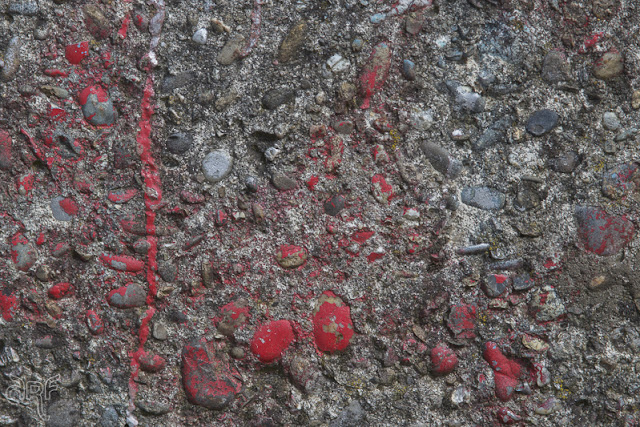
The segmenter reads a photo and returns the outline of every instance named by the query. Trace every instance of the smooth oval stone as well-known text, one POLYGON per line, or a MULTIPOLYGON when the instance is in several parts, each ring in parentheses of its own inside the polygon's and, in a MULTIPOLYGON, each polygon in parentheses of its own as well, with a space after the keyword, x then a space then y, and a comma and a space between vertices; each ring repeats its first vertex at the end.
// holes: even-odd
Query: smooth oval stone
POLYGON ((506 200, 505 195, 497 190, 487 187, 465 187, 461 193, 461 201, 465 204, 481 209, 488 210, 496 210, 501 209, 504 205, 506 200))
POLYGON ((206 179, 211 182, 214 183, 222 180, 228 176, 232 169, 233 163, 233 158, 228 151, 220 149, 211 151, 203 160, 202 165, 202 171, 206 179))
POLYGON ((559 118, 558 114, 551 110, 547 109, 542 109, 532 114, 529 119, 526 125, 526 130, 535 136, 541 136, 547 133, 553 129, 556 125, 559 118))

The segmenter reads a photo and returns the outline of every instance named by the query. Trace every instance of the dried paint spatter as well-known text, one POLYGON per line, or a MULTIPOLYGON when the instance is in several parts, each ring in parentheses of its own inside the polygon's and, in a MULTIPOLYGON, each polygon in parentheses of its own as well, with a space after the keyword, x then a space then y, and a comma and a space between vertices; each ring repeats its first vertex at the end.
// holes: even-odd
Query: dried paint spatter
POLYGON ((515 361, 509 359, 503 355, 495 342, 486 342, 483 354, 484 359, 488 362, 494 372, 495 393, 498 398, 503 401, 510 400, 518 385, 521 379, 526 373, 525 367, 515 361))
POLYGON ((270 363, 280 358, 282 354, 290 345, 295 339, 291 323, 287 320, 279 320, 270 322, 259 327, 256 331, 251 342, 251 351, 262 363, 270 363))
POLYGON ((65 56, 69 63, 76 65, 80 63, 89 53, 89 43, 86 41, 82 42, 76 43, 65 46, 65 56))
POLYGON ((325 291, 318 300, 316 307, 314 311, 313 322, 314 336, 316 344, 319 350, 327 352, 333 352, 345 349, 349 344, 354 334, 353 325, 350 314, 350 307, 343 302, 343 300, 330 291, 325 291))

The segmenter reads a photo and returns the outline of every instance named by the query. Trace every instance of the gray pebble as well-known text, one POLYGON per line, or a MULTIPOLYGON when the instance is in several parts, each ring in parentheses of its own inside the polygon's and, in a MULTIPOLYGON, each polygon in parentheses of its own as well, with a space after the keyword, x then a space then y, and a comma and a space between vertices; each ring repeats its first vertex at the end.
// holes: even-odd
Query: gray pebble
POLYGON ((207 31, 205 28, 201 28, 196 31, 192 37, 192 39, 195 43, 203 45, 206 44, 207 40, 207 31))
POLYGON ((258 191, 258 179, 254 176, 248 176, 245 181, 245 183, 247 190, 254 193, 258 191))
POLYGON ((580 156, 575 152, 571 151, 561 155, 556 158, 551 160, 550 165, 555 171, 563 173, 569 173, 573 172, 580 162, 580 156))
POLYGON ((456 81, 447 81, 446 84, 454 99, 457 109, 467 112, 474 113, 479 113, 485 110, 485 101, 480 94, 473 92, 471 87, 462 85, 456 81))
POLYGON ((526 130, 535 136, 541 136, 551 131, 555 127, 558 122, 559 117, 558 114, 551 110, 547 109, 544 109, 537 111, 531 115, 526 125, 526 130))
POLYGON ((117 292, 112 294, 109 298, 109 302, 112 306, 125 309, 126 308, 143 307, 146 303, 146 293, 140 285, 136 283, 132 283, 127 285, 123 295, 117 292))
POLYGON ((64 211, 60 205, 60 201, 64 200, 66 198, 59 196, 51 200, 50 205, 51 210, 53 215, 56 220, 61 221, 67 222, 72 220, 73 216, 64 211))
POLYGON ((500 119, 489 126, 477 140, 473 142, 472 147, 476 150, 481 150, 503 142, 506 140, 506 132, 513 120, 509 115, 500 119))
POLYGON ((503 208, 506 200, 505 195, 497 190, 487 187, 465 187, 461 193, 461 201, 465 204, 481 209, 488 210, 497 210, 503 208))
POLYGON ((239 58, 241 49, 244 46, 245 40, 244 36, 240 35, 235 35, 228 40, 219 53, 216 59, 221 65, 231 65, 235 60, 239 58))
POLYGON ((617 130, 620 126, 620 121, 616 114, 613 112, 605 112, 603 115, 602 123, 605 129, 613 131, 617 130))
POLYGON ((297 188, 297 181, 283 174, 279 173, 275 173, 271 178, 272 183, 278 190, 283 191, 291 190, 297 188))
POLYGON ((509 282, 509 277, 504 275, 498 274, 490 274, 486 279, 483 284, 483 289, 488 297, 495 298, 501 295, 506 289, 509 282))
POLYGON ((569 73, 569 65, 564 54, 558 51, 551 51, 544 57, 541 76, 543 80, 549 83, 556 83, 562 81, 567 80, 569 73))
POLYGON ((516 276, 513 281, 513 289, 516 291, 523 291, 532 288, 535 284, 534 280, 531 278, 529 274, 526 273, 516 276))
POLYGON ((154 322, 152 330, 152 334, 155 339, 160 340, 166 340, 168 337, 168 332, 166 328, 162 323, 154 322))
POLYGON ((416 75, 415 68, 415 64, 412 60, 405 59, 403 62, 403 75, 406 79, 411 81, 415 80, 416 75))
POLYGON ((358 427, 363 425, 364 411, 361 404, 357 401, 352 401, 346 408, 341 411, 337 418, 330 423, 330 427, 358 427))
POLYGON ((37 2, 33 1, 21 1, 15 2, 10 4, 8 10, 8 14, 16 14, 28 16, 32 16, 37 14, 39 9, 37 2))
POLYGON ((421 147, 434 169, 449 178, 454 178, 458 176, 462 169, 462 164, 459 160, 452 158, 447 150, 431 142, 424 142, 421 147))
POLYGON ((163 280, 169 283, 175 282, 178 272, 177 266, 172 263, 168 262, 160 262, 158 265, 158 273, 163 280))
POLYGON ((103 412, 100 421, 100 427, 119 427, 120 423, 119 422, 119 416, 116 410, 113 406, 107 406, 103 412))
POLYGON ((218 149, 212 151, 206 155, 202 162, 202 170, 205 177, 209 181, 213 183, 220 181, 227 177, 232 170, 233 162, 232 156, 226 150, 218 149))
POLYGON ((98 95, 94 94, 88 95, 86 103, 82 107, 82 111, 85 118, 88 122, 96 126, 109 125, 113 124, 115 117, 115 111, 111 99, 107 97, 107 100, 102 102, 98 101, 98 95))
POLYGON ((160 93, 167 93, 179 88, 184 87, 196 81, 197 75, 194 71, 188 71, 172 76, 170 75, 165 77, 160 84, 160 93))
POLYGON ((19 38, 16 36, 9 40, 9 42, 5 51, 4 56, 2 59, 5 65, 1 68, 0 77, 1 80, 6 82, 12 80, 15 76, 20 66, 20 51, 22 43, 19 38))
POLYGON ((166 147, 169 152, 173 154, 183 154, 188 151, 191 147, 193 143, 193 138, 190 133, 182 132, 177 132, 172 134, 167 138, 166 147))

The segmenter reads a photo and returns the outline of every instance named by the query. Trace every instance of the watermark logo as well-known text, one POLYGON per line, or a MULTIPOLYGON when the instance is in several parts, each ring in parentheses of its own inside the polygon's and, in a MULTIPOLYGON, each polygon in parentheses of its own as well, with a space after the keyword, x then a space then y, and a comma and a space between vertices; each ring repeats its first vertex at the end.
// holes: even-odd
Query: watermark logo
POLYGON ((18 405, 22 405, 30 407, 34 407, 39 418, 46 421, 49 417, 44 413, 44 405, 51 397, 51 392, 59 390, 60 380, 59 374, 44 380, 28 380, 21 378, 14 380, 7 389, 4 396, 9 402, 18 405))

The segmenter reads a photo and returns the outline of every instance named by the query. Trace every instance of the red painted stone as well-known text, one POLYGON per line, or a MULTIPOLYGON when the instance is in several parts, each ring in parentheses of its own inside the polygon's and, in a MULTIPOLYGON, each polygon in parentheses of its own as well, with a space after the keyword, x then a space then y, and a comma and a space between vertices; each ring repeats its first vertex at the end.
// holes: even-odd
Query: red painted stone
POLYGON ((289 269, 298 267, 304 264, 307 258, 307 253, 305 249, 299 246, 295 245, 281 245, 277 251, 275 255, 276 260, 281 267, 289 269))
POLYGON ((457 355, 445 343, 440 343, 431 350, 431 359, 433 372, 437 375, 444 375, 448 374, 454 370, 458 363, 457 355))
POLYGON ((109 99, 107 93, 101 87, 96 85, 97 86, 90 86, 81 91, 78 98, 80 105, 85 105, 90 94, 95 94, 98 102, 107 102, 109 99))
POLYGON ((288 320, 278 320, 263 325, 257 329, 251 342, 251 351, 262 363, 269 363, 280 358, 283 353, 295 339, 291 325, 288 320))
POLYGON ((138 194, 138 190, 134 189, 125 189, 121 190, 114 190, 109 192, 107 197, 111 202, 119 204, 126 203, 138 194))
POLYGON ((166 365, 166 362, 164 358, 158 355, 153 354, 146 352, 142 352, 138 357, 138 361, 142 370, 148 372, 153 372, 153 373, 161 371, 166 365))
POLYGON ((359 77, 360 94, 364 99, 361 109, 366 109, 370 107, 370 98, 379 91, 386 81, 391 63, 391 50, 389 44, 385 42, 381 42, 375 46, 367 63, 365 64, 359 77))
POLYGON ((332 291, 325 291, 318 300, 313 318, 314 336, 316 344, 319 350, 327 352, 333 352, 345 349, 348 345, 354 334, 353 326, 350 314, 350 308, 338 297, 332 291))
POLYGON ((70 295, 72 291, 72 287, 70 283, 66 282, 62 282, 55 285, 48 289, 48 294, 49 298, 56 300, 62 299, 66 296, 70 295))
POLYGON ((393 187, 389 184, 387 182, 385 178, 382 174, 376 174, 371 178, 372 186, 372 192, 377 201, 381 203, 389 203, 394 196, 393 187))
POLYGON ((60 208, 66 213, 72 216, 78 215, 77 214, 79 209, 78 206, 74 200, 70 198, 66 198, 62 200, 59 203, 60 208))
POLYGON ((113 269, 120 271, 133 272, 137 272, 141 271, 144 267, 144 262, 141 261, 129 256, 123 255, 112 255, 102 254, 99 259, 107 266, 113 269))
POLYGON ((582 242, 586 251, 595 253, 596 255, 605 256, 613 255, 619 252, 630 243, 634 236, 635 232, 634 224, 624 216, 619 216, 609 215, 604 209, 593 207, 576 207, 575 212, 578 228, 578 236, 582 242))
POLYGON ((231 369, 227 363, 217 356, 213 343, 208 342, 203 338, 193 341, 185 346, 182 352, 182 370, 183 384, 187 398, 191 403, 215 410, 222 409, 229 405, 241 390, 242 386, 236 372, 231 369))
POLYGON ((104 330, 104 324, 102 320, 98 314, 93 310, 88 310, 86 314, 86 320, 89 330, 93 335, 97 335, 101 334, 104 330))
POLYGON ((456 338, 467 338, 471 339, 476 337, 475 331, 476 327, 475 323, 476 319, 476 306, 462 304, 453 306, 449 315, 448 326, 456 336, 456 338))
POLYGON ((516 423, 522 420, 522 418, 509 409, 504 407, 500 407, 497 412, 496 415, 500 423, 506 425, 511 425, 516 423))
POLYGON ((7 288, 3 288, 0 292, 0 310, 2 317, 6 321, 12 321, 14 316, 17 309, 18 302, 16 296, 11 290, 7 288))
POLYGON ((87 41, 73 44, 65 46, 65 56, 68 61, 72 64, 77 65, 88 55, 89 51, 89 45, 87 41))
POLYGON ((503 401, 510 400, 518 384, 521 377, 526 374, 526 369, 518 363, 509 359, 502 354, 496 343, 492 342, 486 342, 483 354, 484 359, 488 362, 494 371, 495 393, 498 398, 503 401))

